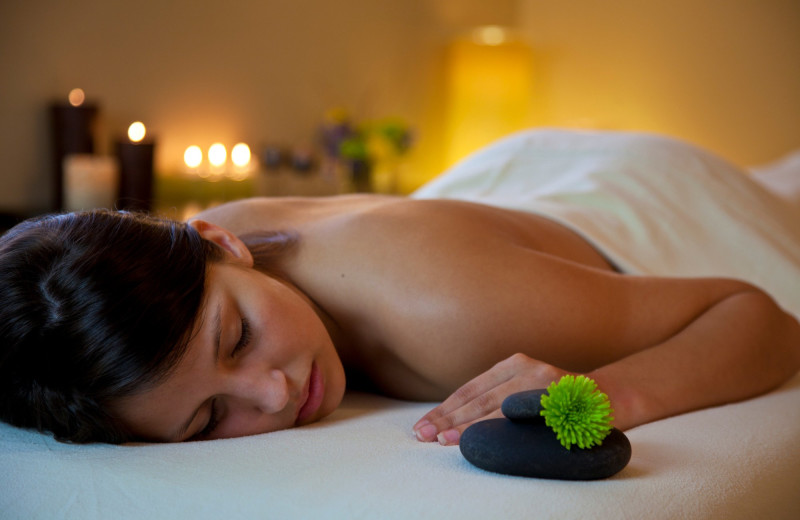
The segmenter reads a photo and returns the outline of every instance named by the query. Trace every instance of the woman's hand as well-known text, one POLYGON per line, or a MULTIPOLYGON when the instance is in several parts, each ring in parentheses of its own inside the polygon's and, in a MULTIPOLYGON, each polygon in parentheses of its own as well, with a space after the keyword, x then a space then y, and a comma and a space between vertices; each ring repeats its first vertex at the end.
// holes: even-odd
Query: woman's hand
POLYGON ((415 424, 413 430, 418 440, 428 442, 436 440, 443 445, 457 444, 462 432, 473 423, 485 419, 502 417, 501 406, 504 399, 511 394, 527 390, 545 388, 551 383, 570 373, 554 366, 531 358, 523 354, 514 354, 465 384, 438 406, 429 412, 415 424))

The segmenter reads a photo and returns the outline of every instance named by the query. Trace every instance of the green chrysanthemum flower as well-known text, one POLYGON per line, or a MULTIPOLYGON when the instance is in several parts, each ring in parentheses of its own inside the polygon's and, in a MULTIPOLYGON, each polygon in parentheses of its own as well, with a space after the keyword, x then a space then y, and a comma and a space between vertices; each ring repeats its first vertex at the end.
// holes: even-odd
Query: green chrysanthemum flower
POLYGON ((596 384, 593 380, 582 375, 577 376, 565 375, 556 383, 551 383, 547 389, 547 393, 541 397, 542 410, 539 414, 544 417, 546 425, 552 428, 561 444, 568 449, 574 444, 583 450, 602 443, 603 439, 611 432, 612 411, 607 395, 599 391, 596 384))

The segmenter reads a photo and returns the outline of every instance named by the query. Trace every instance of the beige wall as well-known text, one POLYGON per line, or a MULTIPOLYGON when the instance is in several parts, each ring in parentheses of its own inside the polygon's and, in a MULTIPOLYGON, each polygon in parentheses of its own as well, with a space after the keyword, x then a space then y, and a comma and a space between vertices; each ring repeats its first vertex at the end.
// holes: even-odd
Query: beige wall
POLYGON ((792 149, 800 148, 800 3, 796 0, 570 0, 562 3, 548 0, 521 0, 517 23, 537 54, 537 113, 531 118, 536 124, 648 130, 680 136, 717 151, 742 165, 767 162, 792 149))
MULTIPOLYGON (((193 143, 206 147, 215 141, 302 146, 312 142, 325 110, 342 105, 360 117, 402 116, 418 129, 419 137, 413 160, 427 176, 440 168, 437 146, 441 82, 439 68, 443 46, 452 34, 477 23, 512 23, 513 0, 492 1, 491 10, 482 0, 291 0, 234 0, 230 1, 164 0, 111 1, 105 0, 12 0, 0 2, 0 115, 0 211, 23 211, 48 205, 50 168, 47 104, 53 99, 64 99, 71 88, 80 87, 102 107, 98 145, 107 150, 132 120, 141 119, 158 139, 157 167, 164 172, 179 167, 185 147, 193 143)), ((406 183, 419 184, 423 178, 411 175, 406 183)))
POLYGON ((98 145, 104 151, 134 118, 143 120, 158 139, 157 167, 164 172, 179 167, 184 147, 216 141, 302 145, 310 142, 326 108, 345 105, 360 117, 403 116, 418 130, 418 140, 402 185, 409 190, 442 169, 443 53, 447 41, 470 26, 492 23, 516 26, 533 48, 535 79, 530 124, 657 130, 694 140, 744 163, 763 162, 800 145, 800 4, 795 0, 655 0, 485 1, 479 0, 238 0, 227 2, 140 0, 131 3, 102 0, 9 0, 0 3, 0 211, 35 211, 48 205, 50 173, 47 103, 78 86, 103 107, 98 145))

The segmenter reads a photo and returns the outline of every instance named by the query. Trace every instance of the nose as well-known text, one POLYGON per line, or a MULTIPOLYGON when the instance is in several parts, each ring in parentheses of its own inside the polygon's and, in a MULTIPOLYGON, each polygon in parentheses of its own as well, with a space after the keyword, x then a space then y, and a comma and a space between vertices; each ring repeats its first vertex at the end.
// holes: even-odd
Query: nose
POLYGON ((286 407, 290 399, 290 393, 288 381, 284 372, 278 369, 272 369, 265 371, 250 371, 237 374, 232 374, 230 382, 230 393, 247 404, 256 407, 264 413, 277 413, 286 407))

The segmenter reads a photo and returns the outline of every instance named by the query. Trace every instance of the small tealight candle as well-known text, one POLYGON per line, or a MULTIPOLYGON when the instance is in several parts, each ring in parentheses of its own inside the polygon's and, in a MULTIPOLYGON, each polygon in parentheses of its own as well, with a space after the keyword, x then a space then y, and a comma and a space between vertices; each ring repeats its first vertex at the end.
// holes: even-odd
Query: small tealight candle
POLYGON ((223 174, 225 170, 225 165, 227 161, 227 149, 222 143, 213 143, 208 150, 208 159, 210 166, 210 173, 215 176, 223 174))
POLYGON ((237 143, 233 148, 231 154, 231 158, 234 165, 240 168, 244 168, 248 166, 250 162, 251 158, 251 153, 250 149, 248 145, 244 143, 237 143))
POLYGON ((231 152, 231 159, 234 165, 233 170, 227 174, 231 179, 239 181, 246 179, 248 177, 251 163, 251 152, 249 146, 244 143, 238 143, 233 148, 231 152))
POLYGON ((190 171, 195 169, 199 167, 202 162, 203 156, 202 151, 199 146, 191 145, 185 150, 184 155, 184 162, 190 171))
POLYGON ((209 162, 214 166, 220 167, 224 165, 227 159, 227 152, 226 148, 223 144, 219 143, 215 143, 210 146, 208 153, 209 162))

